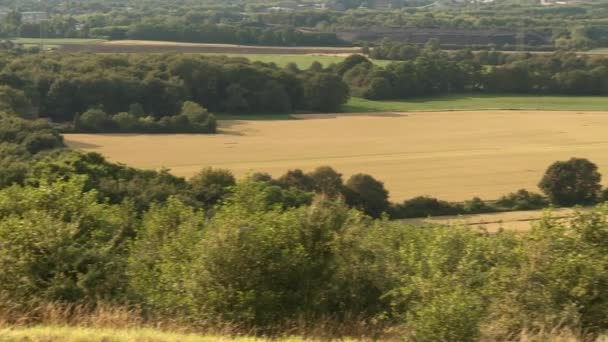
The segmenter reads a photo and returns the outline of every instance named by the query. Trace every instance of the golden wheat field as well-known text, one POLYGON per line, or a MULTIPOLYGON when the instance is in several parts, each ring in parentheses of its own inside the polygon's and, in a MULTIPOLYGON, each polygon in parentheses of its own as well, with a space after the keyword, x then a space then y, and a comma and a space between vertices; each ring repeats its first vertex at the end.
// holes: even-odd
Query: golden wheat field
POLYGON ((102 153, 111 160, 142 168, 170 168, 174 174, 187 177, 208 166, 231 169, 238 177, 256 171, 265 171, 277 177, 289 169, 298 168, 310 170, 321 165, 330 165, 344 174, 345 178, 359 172, 371 174, 383 181, 391 193, 391 200, 401 200, 420 195, 429 195, 448 200, 463 200, 478 196, 489 200, 521 188, 536 190, 536 186, 548 165, 555 161, 575 157, 588 158, 599 165, 601 171, 608 172, 608 112, 491 111, 473 112, 436 112, 298 116, 299 120, 255 121, 221 121, 222 135, 156 135, 72 134, 66 135, 66 142, 71 148, 102 153))

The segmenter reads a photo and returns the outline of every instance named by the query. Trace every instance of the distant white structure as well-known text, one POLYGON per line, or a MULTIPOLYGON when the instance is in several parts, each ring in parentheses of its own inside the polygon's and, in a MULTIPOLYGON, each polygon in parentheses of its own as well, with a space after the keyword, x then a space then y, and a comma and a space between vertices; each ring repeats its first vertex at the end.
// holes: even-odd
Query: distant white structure
POLYGON ((547 6, 554 5, 566 5, 571 4, 576 2, 572 0, 540 0, 541 5, 547 6))

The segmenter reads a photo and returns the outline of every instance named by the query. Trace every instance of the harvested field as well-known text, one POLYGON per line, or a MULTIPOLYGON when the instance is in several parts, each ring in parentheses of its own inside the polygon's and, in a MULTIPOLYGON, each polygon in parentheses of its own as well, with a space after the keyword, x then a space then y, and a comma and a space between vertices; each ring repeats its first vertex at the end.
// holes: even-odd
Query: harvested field
POLYGON ((486 229, 489 232, 497 232, 502 229, 521 232, 530 230, 532 225, 540 220, 544 215, 549 214, 554 218, 559 219, 563 219, 570 218, 576 210, 567 208, 560 208, 560 209, 525 211, 520 211, 500 213, 479 214, 475 215, 447 216, 428 218, 405 219, 403 222, 418 226, 433 224, 461 225, 476 228, 486 229))
POLYGON ((331 165, 347 177, 358 172, 368 173, 384 181, 395 201, 422 195, 429 195, 456 202, 477 196, 490 200, 521 188, 536 190, 536 185, 546 169, 552 162, 576 156, 590 159, 598 164, 602 172, 608 170, 608 140, 605 133, 608 129, 608 112, 495 111, 429 112, 367 114, 345 116, 334 115, 324 119, 314 116, 307 120, 260 121, 223 121, 221 125, 225 134, 211 135, 144 135, 88 134, 66 135, 66 141, 70 147, 87 151, 99 152, 112 160, 143 168, 169 167, 176 175, 191 176, 203 167, 210 166, 232 169, 238 177, 254 171, 265 171, 277 176, 289 169, 298 168, 310 170, 321 165, 331 165))
POLYGON ((234 54, 291 54, 295 55, 318 54, 324 54, 337 55, 357 53, 361 52, 361 48, 339 47, 283 47, 261 46, 253 46, 222 44, 202 44, 192 43, 170 42, 127 40, 121 40, 95 44, 82 44, 78 45, 72 44, 63 46, 61 51, 68 52, 84 52, 82 51, 97 53, 163 53, 170 52, 193 53, 234 54))

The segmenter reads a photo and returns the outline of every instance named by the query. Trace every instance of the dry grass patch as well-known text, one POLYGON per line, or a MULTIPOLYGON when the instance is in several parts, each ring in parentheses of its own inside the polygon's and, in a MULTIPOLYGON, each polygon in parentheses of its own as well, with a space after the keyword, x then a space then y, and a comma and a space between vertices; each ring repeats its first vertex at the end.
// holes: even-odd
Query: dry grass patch
MULTIPOLYGON (((123 342, 226 342, 251 342, 272 341, 268 339, 249 337, 233 337, 214 335, 207 335, 166 332, 149 328, 125 329, 96 328, 84 327, 49 326, 38 326, 34 327, 26 327, 0 328, 0 342, 20 342, 24 341, 33 342, 123 342)), ((293 342, 305 340, 293 339, 276 340, 278 341, 293 342)))
POLYGON ((395 201, 422 195, 429 195, 446 200, 459 201, 477 196, 487 199, 494 199, 521 188, 536 190, 536 186, 548 166, 555 161, 578 157, 587 158, 598 164, 602 171, 608 170, 608 140, 605 133, 608 129, 608 112, 496 111, 472 112, 436 112, 381 115, 368 115, 334 116, 330 119, 267 121, 230 121, 222 123, 224 134, 212 135, 144 135, 88 134, 66 135, 66 141, 70 147, 100 153, 115 161, 142 168, 170 168, 175 174, 188 177, 207 166, 227 168, 242 176, 255 171, 265 171, 277 176, 289 169, 298 168, 310 170, 321 165, 333 166, 347 177, 358 172, 368 173, 384 181, 395 201))

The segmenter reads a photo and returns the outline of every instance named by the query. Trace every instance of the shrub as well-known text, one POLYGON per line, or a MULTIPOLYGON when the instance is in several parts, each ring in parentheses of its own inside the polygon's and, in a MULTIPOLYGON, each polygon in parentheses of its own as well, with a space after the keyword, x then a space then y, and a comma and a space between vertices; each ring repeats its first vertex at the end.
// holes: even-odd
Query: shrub
POLYGON ((342 194, 344 183, 343 185, 342 175, 334 170, 333 168, 327 166, 323 166, 316 169, 308 174, 308 178, 312 180, 313 187, 315 192, 325 195, 331 198, 334 198, 342 194))
POLYGON ((0 85, 0 111, 16 114, 23 118, 31 118, 35 117, 32 114, 33 110, 32 105, 30 101, 23 91, 15 89, 5 85, 0 85))
POLYGON ((415 315, 410 324, 414 332, 414 340, 422 342, 447 341, 473 341, 478 340, 480 333, 480 321, 485 313, 483 302, 480 297, 473 294, 467 289, 458 289, 448 293, 439 295, 431 300, 414 313, 415 315))
POLYGON ((314 187, 314 181, 311 176, 307 175, 300 169, 296 169, 294 170, 290 170, 285 174, 277 179, 277 184, 285 188, 293 187, 303 191, 313 191, 314 187))
MULTIPOLYGON (((589 331, 602 331, 608 328, 608 320, 606 314, 608 307, 608 277, 606 271, 608 264, 606 241, 608 237, 608 207, 602 206, 590 212, 578 212, 569 220, 546 217, 533 227, 532 231, 522 237, 522 243, 518 250, 519 257, 515 263, 502 280, 504 291, 498 292, 487 319, 507 332, 526 330, 531 331, 540 331, 549 326, 558 326, 571 329, 589 329, 589 331)), ((490 285, 495 287, 498 282, 490 285)))
POLYGON ((546 208, 549 204, 546 198, 539 194, 532 193, 524 189, 521 189, 516 192, 503 196, 496 201, 495 206, 509 210, 532 210, 546 208))
POLYGON ((464 213, 471 214, 488 213, 497 211, 496 208, 489 205, 484 201, 478 197, 475 197, 472 199, 464 202, 463 207, 464 213))
POLYGON ((138 118, 134 115, 130 113, 125 112, 121 112, 113 116, 112 119, 116 124, 116 125, 120 131, 125 133, 137 131, 139 124, 138 118))
POLYGON ((380 217, 384 213, 388 211, 389 207, 389 200, 388 202, 389 193, 385 188, 383 183, 375 179, 371 176, 363 174, 357 174, 350 177, 345 186, 346 203, 351 206, 360 209, 366 214, 376 218, 380 217))
POLYGON ((197 247, 201 240, 205 222, 204 215, 181 202, 175 198, 171 198, 164 204, 152 205, 142 218, 141 227, 133 244, 129 258, 128 265, 129 284, 132 295, 142 301, 156 315, 181 315, 177 317, 191 317, 196 311, 193 283, 193 268, 195 259, 200 252, 197 247))
POLYGON ((57 135, 50 132, 48 133, 34 133, 29 135, 24 139, 23 143, 27 151, 32 154, 35 154, 45 150, 48 150, 63 147, 63 142, 61 138, 57 135))
POLYGON ((103 110, 99 109, 90 109, 75 118, 74 125, 77 131, 98 132, 103 132, 109 130, 111 130, 114 126, 110 116, 107 115, 103 110))
POLYGON ((18 145, 30 154, 35 154, 39 152, 56 148, 64 147, 63 141, 63 137, 44 120, 29 120, 23 119, 0 112, 0 142, 18 145))
POLYGON ((189 182, 191 186, 194 198, 202 203, 206 207, 208 208, 216 204, 229 194, 230 194, 232 188, 236 183, 235 178, 231 171, 222 169, 205 168, 191 178, 189 182))
POLYGON ((337 112, 344 103, 346 103, 349 97, 349 87, 344 83, 340 77, 330 74, 318 73, 307 76, 303 85, 305 107, 311 110, 325 112, 337 112))
POLYGON ((126 278, 124 273, 127 239, 133 230, 133 209, 127 205, 115 206, 98 203, 95 192, 82 193, 83 184, 80 180, 51 184, 44 184, 39 187, 22 187, 16 186, 0 191, 0 270, 0 292, 4 292, 21 303, 40 301, 94 302, 98 300, 117 300, 123 296, 126 278))
POLYGON ((394 205, 391 211, 391 217, 397 219, 436 216, 455 215, 463 212, 463 207, 430 197, 421 196, 408 200, 407 200, 400 204, 394 205))

